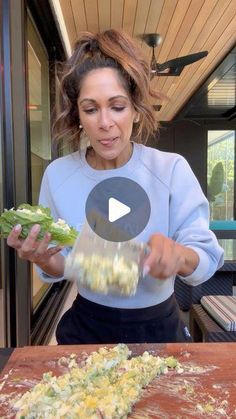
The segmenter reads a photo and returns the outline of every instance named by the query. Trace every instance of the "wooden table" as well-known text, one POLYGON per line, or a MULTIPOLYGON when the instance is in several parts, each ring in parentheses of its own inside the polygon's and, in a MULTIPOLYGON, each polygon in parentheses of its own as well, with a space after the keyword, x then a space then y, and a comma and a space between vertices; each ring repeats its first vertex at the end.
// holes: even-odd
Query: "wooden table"
MULTIPOLYGON (((185 371, 180 374, 171 371, 166 375, 158 376, 144 391, 142 399, 136 404, 130 417, 138 419, 156 418, 160 419, 201 418, 206 417, 215 418, 236 418, 236 343, 222 343, 154 344, 128 345, 135 356, 148 349, 153 355, 166 356, 173 355, 183 364, 185 371), (215 410, 211 413, 203 413, 209 405, 215 410)), ((9 407, 9 397, 27 391, 42 377, 42 373, 50 370, 57 374, 65 373, 65 367, 59 366, 57 362, 60 357, 64 356, 68 357, 71 353, 75 353, 79 360, 85 351, 88 353, 99 348, 99 345, 86 345, 82 346, 69 346, 25 347, 14 350, 0 377, 0 385, 3 384, 0 394, 0 418, 14 418, 14 413, 9 407)))

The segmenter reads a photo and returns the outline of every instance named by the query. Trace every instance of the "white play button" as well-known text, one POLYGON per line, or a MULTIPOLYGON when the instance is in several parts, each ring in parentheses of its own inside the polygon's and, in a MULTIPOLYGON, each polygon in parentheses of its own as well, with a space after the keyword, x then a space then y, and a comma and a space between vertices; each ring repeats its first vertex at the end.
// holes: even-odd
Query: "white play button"
POLYGON ((146 226, 150 218, 151 208, 150 202, 148 196, 144 190, 139 184, 132 180, 124 177, 111 177, 100 182, 91 190, 87 199, 85 211, 87 220, 91 228, 97 235, 106 240, 114 242, 123 242, 134 238, 141 233, 146 226))
POLYGON ((131 212, 131 208, 118 200, 114 198, 109 198, 108 205, 108 218, 110 222, 114 222, 124 216, 130 213, 131 212))

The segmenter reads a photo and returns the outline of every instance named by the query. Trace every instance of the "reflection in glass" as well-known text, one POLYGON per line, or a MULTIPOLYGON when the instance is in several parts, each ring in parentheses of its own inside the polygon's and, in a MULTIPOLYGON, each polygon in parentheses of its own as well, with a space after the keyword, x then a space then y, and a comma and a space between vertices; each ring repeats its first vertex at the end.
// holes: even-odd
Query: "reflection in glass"
POLYGON ((235 131, 225 131, 214 130, 212 131, 208 131, 208 149, 207 172, 207 196, 210 203, 210 212, 211 220, 234 220, 234 189, 235 175, 234 171, 235 149, 235 131))
POLYGON ((219 243, 222 247, 224 250, 224 257, 225 261, 236 261, 236 240, 234 239, 218 239, 219 243))
MULTIPOLYGON (((28 57, 29 101, 30 129, 31 157, 32 200, 32 204, 37 204, 38 200, 41 181, 44 171, 48 163, 51 159, 50 119, 49 88, 49 63, 47 53, 39 35, 29 17, 28 18, 28 57)), ((33 309, 35 309, 49 287, 50 286, 40 280, 33 266, 32 267, 32 287, 33 293, 32 300, 33 309)))

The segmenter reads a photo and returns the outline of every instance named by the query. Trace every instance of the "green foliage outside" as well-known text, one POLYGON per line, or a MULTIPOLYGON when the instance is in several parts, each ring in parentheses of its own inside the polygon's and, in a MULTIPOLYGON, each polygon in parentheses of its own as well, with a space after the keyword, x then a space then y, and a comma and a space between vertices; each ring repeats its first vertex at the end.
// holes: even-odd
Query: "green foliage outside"
POLYGON ((235 142, 233 133, 231 136, 223 140, 208 146, 208 159, 207 176, 208 188, 207 195, 209 200, 212 204, 211 211, 217 207, 221 207, 221 211, 214 211, 214 216, 212 213, 212 219, 232 219, 233 215, 234 191, 234 174, 235 142), (222 210, 224 206, 224 211, 222 210))

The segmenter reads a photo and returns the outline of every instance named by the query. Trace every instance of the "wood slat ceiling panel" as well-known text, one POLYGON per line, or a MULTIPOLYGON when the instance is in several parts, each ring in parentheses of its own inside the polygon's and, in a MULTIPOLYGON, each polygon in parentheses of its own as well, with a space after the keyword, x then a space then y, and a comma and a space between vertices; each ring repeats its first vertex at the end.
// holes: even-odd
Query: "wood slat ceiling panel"
MULTIPOLYGON (((153 31, 162 35, 162 43, 165 42, 166 34, 168 30, 169 26, 174 14, 178 0, 165 0, 163 6, 160 17, 159 21, 157 24, 156 30, 153 31)), ((151 58, 151 53, 150 48, 146 47, 149 54, 149 61, 151 58)), ((157 48, 157 53, 159 58, 159 49, 161 46, 157 48)), ((146 30, 145 33, 146 33, 150 32, 146 30)))
MULTIPOLYGON (((186 67, 179 77, 155 77, 152 82, 154 87, 159 89, 170 99, 162 101, 161 111, 157 113, 158 119, 165 121, 172 120, 184 104, 207 78, 218 64, 236 43, 236 0, 59 0, 71 44, 72 46, 80 31, 86 30, 96 32, 111 28, 122 29, 131 35, 142 48, 145 56, 150 62, 151 56, 151 49, 142 41, 140 36, 144 33, 160 33, 163 39, 162 44, 155 49, 157 61, 161 63, 169 59, 207 49, 210 53, 202 60, 186 67)), ((226 81, 221 85, 226 87, 226 81)))
MULTIPOLYGON (((142 33, 154 33, 156 32, 157 24, 159 21, 161 14, 163 8, 164 0, 152 0, 150 5, 146 23, 145 31, 141 33, 141 27, 139 35, 142 35, 142 33)), ((143 42, 142 45, 143 52, 146 57, 150 58, 151 54, 150 48, 143 42)))
POLYGON ((209 74, 224 57, 229 50, 235 45, 235 30, 236 24, 235 13, 233 13, 234 7, 236 3, 233 1, 222 15, 218 25, 216 25, 214 29, 204 45, 203 45, 202 49, 206 49, 210 52, 206 58, 197 62, 185 68, 182 74, 172 85, 168 92, 164 91, 170 99, 171 98, 169 103, 164 105, 161 111, 164 113, 166 120, 171 120, 177 112, 179 104, 184 104, 203 82, 207 74, 209 74))
MULTIPOLYGON (((92 32, 98 32, 99 30, 99 21, 98 8, 98 4, 97 0, 88 0, 84 1, 85 10, 87 25, 87 29, 92 32)), ((101 10, 100 11, 100 16, 103 12, 103 9, 101 10)))
POLYGON ((219 26, 219 22, 223 13, 226 11, 229 6, 232 1, 233 0, 218 0, 217 4, 216 5, 212 7, 211 12, 208 19, 207 20, 199 33, 197 38, 194 44, 193 51, 197 51, 202 48, 202 47, 209 37, 214 29, 214 28, 219 26))
MULTIPOLYGON (((176 57, 183 55, 181 51, 185 49, 187 55, 191 49, 187 48, 184 48, 185 43, 189 38, 189 33, 195 22, 198 14, 205 0, 198 0, 195 5, 195 7, 189 7, 179 28, 177 35, 172 44, 170 51, 165 51, 165 56, 158 55, 158 61, 162 62, 170 59, 176 57)), ((167 79, 162 77, 158 84, 159 89, 162 90, 166 80, 167 79)), ((169 29, 170 38, 172 38, 172 21, 170 24, 170 31, 169 29)))
POLYGON ((107 29, 111 24, 111 4, 110 0, 98 0, 98 15, 99 25, 99 29, 101 32, 107 29))
POLYGON ((142 40, 138 37, 145 32, 145 28, 146 28, 149 10, 150 8, 151 0, 146 0, 144 3, 143 0, 138 0, 137 4, 136 13, 133 31, 133 35, 132 33, 133 38, 137 39, 137 43, 142 44, 142 40))
POLYGON ((165 39, 160 46, 157 51, 158 61, 159 62, 161 63, 167 60, 171 49, 172 48, 179 31, 182 23, 189 8, 191 1, 192 0, 179 0, 176 7, 173 15, 171 20, 169 24, 168 30, 165 36, 165 39))
POLYGON ((64 19, 68 35, 71 46, 73 46, 74 43, 78 35, 77 36, 77 31, 76 24, 74 18, 74 13, 72 7, 71 1, 69 0, 60 0, 60 4, 64 19))
MULTIPOLYGON (((189 53, 194 53, 200 50, 208 49, 212 46, 207 43, 208 39, 213 39, 213 43, 217 37, 217 33, 212 32, 219 29, 217 23, 222 24, 226 24, 229 20, 229 15, 227 16, 226 21, 220 22, 222 15, 222 10, 227 10, 227 8, 230 4, 232 0, 222 0, 218 0, 218 4, 214 6, 214 3, 209 3, 208 6, 212 6, 211 11, 208 16, 210 17, 204 22, 204 26, 199 26, 199 33, 194 38, 191 33, 186 41, 187 43, 189 38, 193 40, 196 38, 196 40, 191 48, 185 48, 184 46, 180 52, 180 55, 185 55, 189 53), (225 7, 226 8, 222 8, 222 1, 224 1, 225 7), (208 28, 208 30, 205 29, 208 28)), ((186 77, 187 73, 190 72, 194 75, 194 68, 190 66, 185 68, 183 73, 180 78, 176 79, 171 77, 165 78, 165 85, 163 86, 164 90, 167 95, 173 94, 173 90, 176 90, 179 85, 184 77, 186 77)), ((205 13, 205 9, 204 5, 202 9, 205 13)), ((205 62, 210 58, 208 57, 206 58, 205 62)), ((224 26, 221 25, 221 28, 224 29, 224 26)), ((198 19, 195 20, 199 24, 198 19)), ((201 65, 201 60, 198 64, 201 65)), ((196 69, 197 64, 195 64, 194 64, 196 69)), ((228 11, 231 13, 231 10, 228 11)))
MULTIPOLYGON (((166 120, 171 120, 176 112, 176 105, 174 102, 177 96, 179 101, 179 102, 183 104, 187 102, 188 98, 190 98, 196 89, 196 85, 197 87, 201 85, 205 78, 204 74, 208 71, 208 68, 205 69, 204 66, 200 66, 198 70, 195 72, 194 77, 190 76, 185 82, 184 80, 184 86, 183 84, 179 86, 178 91, 176 90, 175 94, 171 96, 171 103, 166 106, 164 112, 166 120), (191 77, 194 79, 191 84, 188 80, 192 81, 191 80, 191 77)), ((222 51, 225 45, 225 37, 220 45, 220 43, 217 44, 217 48, 214 49, 212 54, 214 57, 210 64, 210 68, 214 67, 218 62, 218 58, 215 56, 217 55, 221 58, 225 57, 222 51)), ((234 30, 231 24, 231 34, 228 39, 226 43, 233 47, 233 45, 231 45, 231 41, 234 30)), ((234 24, 235 26, 235 21, 234 24)))
MULTIPOLYGON (((201 9, 192 26, 187 38, 185 40, 182 47, 179 52, 178 56, 183 56, 189 53, 193 53, 198 51, 199 49, 194 48, 194 43, 198 40, 199 34, 207 23, 207 21, 211 14, 218 0, 206 0, 203 4, 201 9)), ((158 88, 163 88, 165 92, 168 92, 170 88, 174 81, 174 78, 170 77, 163 78, 162 83, 160 77, 157 83, 158 88)))
POLYGON ((124 0, 111 0, 111 26, 109 27, 116 29, 122 29, 123 12, 124 6, 124 0))
MULTIPOLYGON (((225 46, 223 41, 222 49, 216 57, 212 51, 213 46, 218 43, 221 35, 223 32, 223 38, 226 37, 226 32, 224 36, 224 30, 226 31, 229 23, 232 18, 235 4, 234 2, 230 2, 225 10, 219 9, 217 7, 218 14, 214 16, 218 20, 218 24, 215 23, 209 37, 208 37, 206 42, 203 37, 199 50, 203 50, 205 49, 209 51, 209 55, 205 59, 186 67, 180 77, 176 78, 165 78, 167 85, 163 87, 165 94, 170 98, 170 102, 163 106, 162 110, 167 116, 167 113, 172 111, 170 118, 176 113, 175 109, 186 91, 193 93, 205 78, 206 74, 209 74, 216 65, 224 56, 230 48, 226 42, 225 46), (199 68, 201 77, 199 78, 199 74, 198 70, 199 68), (219 11, 221 10, 221 14, 219 19, 219 11), (212 60, 216 58, 215 62, 212 60), (172 84, 169 83, 173 80, 172 84), (169 109, 171 106, 171 111, 169 109)), ((232 47, 231 41, 226 39, 232 47)), ((233 35, 233 40, 236 38, 233 35)), ((222 3, 221 0, 220 1, 222 7, 222 3)))
POLYGON ((125 0, 124 7, 123 16, 123 20, 122 27, 125 32, 131 36, 132 36, 135 22, 136 11, 137 5, 137 0, 125 0))
MULTIPOLYGON (((71 2, 71 6, 73 14, 74 20, 76 26, 77 32, 77 37, 79 33, 81 31, 86 31, 87 29, 87 24, 85 11, 84 4, 84 0, 70 0, 71 2)), ((68 6, 68 0, 67 1, 67 8, 68 6)))

